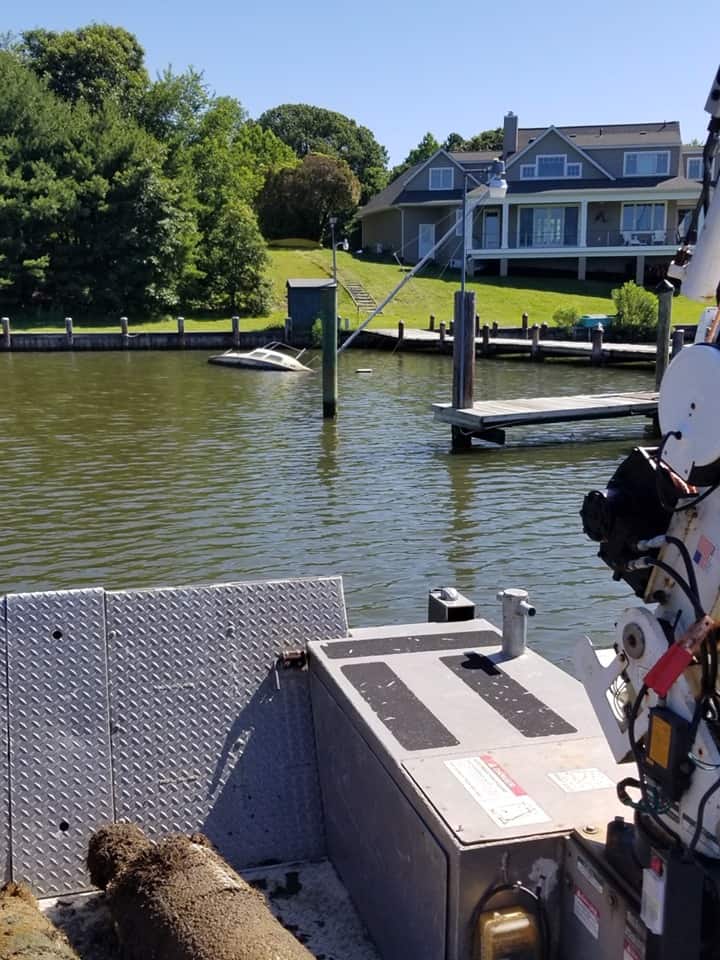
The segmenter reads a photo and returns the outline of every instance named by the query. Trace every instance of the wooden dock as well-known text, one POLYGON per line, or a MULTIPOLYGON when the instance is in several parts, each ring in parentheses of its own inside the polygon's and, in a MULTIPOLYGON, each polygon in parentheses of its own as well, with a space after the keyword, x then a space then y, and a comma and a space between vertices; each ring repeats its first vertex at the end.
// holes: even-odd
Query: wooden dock
MULTIPOLYGON (((603 342, 598 350, 590 341, 557 340, 540 338, 536 344, 531 338, 526 339, 505 337, 475 337, 475 352, 478 357, 522 356, 539 361, 549 358, 584 360, 596 364, 639 363, 654 363, 657 355, 656 345, 603 342)), ((396 329, 367 330, 363 336, 368 344, 374 341, 377 346, 422 351, 452 352, 454 338, 448 334, 441 336, 437 331, 421 330, 412 328, 404 330, 401 342, 396 329)))
POLYGON ((471 408, 455 409, 448 403, 436 403, 432 405, 435 420, 447 423, 477 438, 503 444, 505 437, 505 429, 509 427, 638 416, 653 416, 657 413, 658 393, 651 391, 570 396, 531 398, 475 402, 471 408))

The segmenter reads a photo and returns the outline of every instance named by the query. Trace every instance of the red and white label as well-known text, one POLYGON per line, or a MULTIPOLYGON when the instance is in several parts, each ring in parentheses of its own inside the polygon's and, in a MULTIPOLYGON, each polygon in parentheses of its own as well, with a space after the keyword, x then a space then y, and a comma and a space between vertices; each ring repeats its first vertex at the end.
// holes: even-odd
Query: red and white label
POLYGON ((478 757, 460 758, 445 761, 445 765, 472 796, 498 827, 511 829, 515 827, 547 822, 551 819, 542 809, 490 754, 478 757))
POLYGON ((596 940, 599 936, 599 911, 583 892, 577 887, 574 893, 573 912, 579 921, 596 940))

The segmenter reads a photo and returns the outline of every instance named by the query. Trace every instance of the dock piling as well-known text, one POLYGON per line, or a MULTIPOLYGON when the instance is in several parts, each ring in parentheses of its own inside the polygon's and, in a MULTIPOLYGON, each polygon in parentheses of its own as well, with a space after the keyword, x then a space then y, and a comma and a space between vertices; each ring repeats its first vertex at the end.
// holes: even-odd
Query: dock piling
POLYGON ((446 333, 446 325, 444 321, 441 321, 439 325, 439 338, 441 343, 445 343, 446 333))
POLYGON ((4 349, 9 350, 11 349, 11 330, 9 317, 2 317, 0 321, 2 328, 2 345, 4 349))
POLYGON ((603 344, 604 330, 602 324, 599 324, 591 330, 591 364, 596 365, 600 365, 602 362, 603 344))
POLYGON ((121 316, 120 319, 121 336, 122 338, 123 348, 127 349, 129 345, 129 325, 127 316, 121 316))
MULTIPOLYGON (((475 295, 472 291, 456 291, 454 302, 454 327, 455 333, 453 347, 453 408, 458 409, 468 409, 473 407, 474 393, 475 346, 474 337, 475 295)), ((469 449, 472 445, 472 437, 468 432, 456 426, 452 426, 452 451, 469 449)))
POLYGON ((338 336, 337 295, 337 284, 335 284, 332 316, 330 310, 325 310, 322 316, 322 371, 323 419, 335 419, 337 412, 337 396, 338 390, 337 367, 338 336))
POLYGON ((177 329, 179 344, 181 347, 185 347, 185 318, 182 316, 177 316, 177 329))
POLYGON ((68 346, 72 347, 74 342, 73 322, 72 317, 65 317, 65 324, 66 338, 68 346))
POLYGON ((429 332, 433 332, 435 328, 435 316, 431 314, 429 318, 429 332))
POLYGON ((542 359, 540 344, 540 328, 538 324, 534 324, 532 328, 531 359, 537 361, 542 359))
POLYGON ((671 326, 672 306, 672 300, 674 293, 674 285, 664 278, 656 289, 658 301, 657 352, 656 356, 655 379, 655 388, 659 390, 662 379, 669 362, 669 342, 671 326))
POLYGON ((674 359, 677 354, 683 349, 685 332, 684 329, 678 329, 680 328, 674 330, 672 336, 671 355, 671 359, 674 359))
POLYGON ((232 343, 235 348, 239 347, 240 343, 240 320, 239 316, 235 315, 231 318, 232 329, 232 343))
POLYGON ((396 347, 396 349, 400 347, 404 338, 405 330, 405 325, 404 321, 400 320, 398 322, 398 341, 396 347))
POLYGON ((482 338, 482 352, 485 356, 489 355, 489 350, 490 328, 486 323, 482 328, 481 334, 482 338))
POLYGON ((523 312, 521 320, 522 332, 523 339, 528 339, 529 335, 528 325, 529 317, 527 312, 523 312))

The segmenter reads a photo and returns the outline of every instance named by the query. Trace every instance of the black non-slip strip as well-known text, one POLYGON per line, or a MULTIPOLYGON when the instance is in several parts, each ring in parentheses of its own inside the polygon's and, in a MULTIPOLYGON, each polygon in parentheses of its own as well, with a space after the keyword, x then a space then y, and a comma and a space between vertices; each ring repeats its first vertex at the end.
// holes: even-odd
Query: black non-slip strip
POLYGON ((554 735, 577 733, 575 728, 517 681, 509 676, 488 658, 480 654, 471 654, 467 656, 442 657, 441 661, 487 703, 516 728, 524 737, 544 737, 554 735))
POLYGON ((347 665, 341 668, 342 672, 367 703, 380 720, 404 748, 410 751, 459 745, 458 741, 426 706, 417 698, 392 669, 381 661, 347 665))
POLYGON ((367 639, 331 642, 322 645, 322 651, 330 659, 345 659, 365 657, 373 657, 420 652, 463 649, 470 650, 476 647, 499 645, 501 640, 497 633, 490 631, 469 631, 461 634, 447 635, 440 634, 423 636, 380 637, 367 639))

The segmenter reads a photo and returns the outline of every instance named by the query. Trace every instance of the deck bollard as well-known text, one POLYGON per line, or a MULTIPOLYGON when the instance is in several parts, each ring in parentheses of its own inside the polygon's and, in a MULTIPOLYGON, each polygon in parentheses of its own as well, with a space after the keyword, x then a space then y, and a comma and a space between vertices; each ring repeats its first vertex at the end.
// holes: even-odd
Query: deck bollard
POLYGON ((684 329, 674 329, 672 336, 671 359, 674 359, 677 354, 683 349, 685 332, 684 329))
POLYGON ((404 321, 400 320, 398 322, 398 346, 401 344, 404 338, 405 330, 405 325, 404 321))
POLYGON ((505 657, 512 658, 522 655, 525 651, 527 643, 527 619, 536 615, 535 607, 528 602, 528 591, 513 588, 499 591, 496 598, 502 601, 503 630, 502 635, 502 652, 505 657))
POLYGON ((540 328, 538 324, 534 324, 532 328, 531 359, 534 360, 542 360, 540 344, 540 328))
POLYGON ((441 321, 439 325, 439 334, 440 342, 443 343, 445 342, 446 334, 446 325, 444 321, 441 321))
POLYGON ((181 347, 185 347, 185 318, 182 316, 177 316, 177 330, 179 343, 181 347))
POLYGON ((521 320, 523 339, 528 339, 529 335, 528 324, 529 320, 529 316, 527 312, 523 312, 521 320))
POLYGON ((2 317, 0 321, 2 325, 2 344, 3 348, 9 350, 11 347, 11 334, 10 321, 9 317, 2 317))
POLYGON ((69 346, 72 347, 74 343, 73 322, 72 317, 65 317, 65 323, 66 339, 69 346))
POLYGON ((240 320, 239 316, 235 315, 231 319, 232 345, 235 347, 239 347, 240 343, 240 320))
POLYGON ((433 332, 435 328, 435 319, 436 319, 434 315, 430 315, 429 320, 429 332, 433 332))

